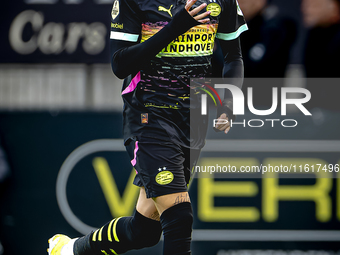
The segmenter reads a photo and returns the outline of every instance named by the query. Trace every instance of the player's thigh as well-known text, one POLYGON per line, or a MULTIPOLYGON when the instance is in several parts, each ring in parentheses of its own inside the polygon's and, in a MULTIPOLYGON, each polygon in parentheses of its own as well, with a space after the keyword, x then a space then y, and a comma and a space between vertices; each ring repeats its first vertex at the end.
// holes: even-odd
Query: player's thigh
POLYGON ((161 196, 154 198, 155 205, 158 211, 159 215, 161 215, 164 211, 173 206, 184 202, 190 202, 189 192, 179 192, 179 193, 175 193, 161 196))
POLYGON ((137 202, 136 209, 139 213, 148 218, 153 219, 158 221, 160 220, 158 211, 152 198, 147 198, 146 194, 145 189, 144 187, 141 187, 139 197, 137 202))

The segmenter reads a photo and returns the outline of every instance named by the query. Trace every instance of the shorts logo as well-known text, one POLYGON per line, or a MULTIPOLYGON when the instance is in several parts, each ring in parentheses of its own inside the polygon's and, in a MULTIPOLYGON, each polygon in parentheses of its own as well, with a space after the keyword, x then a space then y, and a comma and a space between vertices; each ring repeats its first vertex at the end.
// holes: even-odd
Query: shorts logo
POLYGON ((141 123, 143 124, 147 124, 148 122, 148 113, 142 113, 141 116, 141 123))
POLYGON ((173 172, 172 174, 170 171, 162 171, 158 173, 155 178, 156 182, 161 185, 166 185, 172 182, 174 178, 173 172))
POLYGON ((119 12, 119 1, 117 0, 115 0, 113 4, 113 6, 111 14, 113 20, 118 16, 119 12))
POLYGON ((207 5, 206 10, 211 12, 210 15, 211 16, 215 17, 219 15, 221 12, 221 8, 219 4, 215 3, 209 3, 211 4, 207 5))

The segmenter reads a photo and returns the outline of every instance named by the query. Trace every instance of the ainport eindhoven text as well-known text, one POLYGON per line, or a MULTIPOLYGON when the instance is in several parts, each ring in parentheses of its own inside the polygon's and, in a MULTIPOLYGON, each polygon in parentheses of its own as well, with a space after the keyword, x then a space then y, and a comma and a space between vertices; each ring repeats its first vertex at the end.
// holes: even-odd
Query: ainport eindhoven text
MULTIPOLYGON (((281 116, 286 116, 287 112, 287 105, 294 105, 305 115, 313 115, 302 105, 311 99, 311 92, 304 88, 292 87, 281 87, 281 116), (293 93, 296 95, 304 95, 304 98, 286 98, 289 93, 293 93)), ((297 120, 293 119, 272 119, 268 118, 264 119, 252 119, 248 120, 244 119, 240 121, 239 117, 237 121, 230 120, 230 126, 232 127, 236 125, 245 127, 247 126, 257 128, 267 125, 274 128, 276 125, 280 125, 285 128, 290 127, 296 127, 298 124, 297 120)), ((272 105, 270 109, 262 110, 255 109, 253 102, 253 87, 247 87, 247 105, 250 112, 255 115, 260 116, 266 116, 275 112, 278 106, 278 87, 272 87, 272 105)), ((245 99, 242 91, 238 86, 227 84, 215 84, 215 89, 227 89, 231 92, 233 99, 233 115, 244 115, 244 103, 245 99)), ((201 115, 207 115, 207 95, 202 93, 201 104, 201 115)), ((227 124, 229 120, 221 119, 213 119, 213 127, 219 124, 227 124)))

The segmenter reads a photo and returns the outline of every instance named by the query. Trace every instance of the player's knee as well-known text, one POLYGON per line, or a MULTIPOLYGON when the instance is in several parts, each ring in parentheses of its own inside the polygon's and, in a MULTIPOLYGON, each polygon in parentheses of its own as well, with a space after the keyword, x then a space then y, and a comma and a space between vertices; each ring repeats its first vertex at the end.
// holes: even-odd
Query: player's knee
POLYGON ((183 202, 168 209, 163 212, 161 216, 161 223, 164 235, 164 243, 163 247, 164 255, 177 254, 191 254, 190 249, 193 218, 191 204, 188 202, 183 202))
POLYGON ((191 203, 187 202, 184 202, 169 208, 162 213, 161 217, 161 223, 164 234, 164 236, 169 235, 180 237, 189 237, 191 236, 193 220, 193 215, 192 210, 191 203))
POLYGON ((146 247, 150 247, 156 245, 159 241, 162 233, 162 229, 159 221, 153 220, 146 217, 142 215, 136 211, 136 212, 130 226, 131 226, 131 236, 130 242, 134 247, 134 249, 140 249, 146 247))
POLYGON ((155 245, 159 242, 161 237, 162 231, 161 227, 152 227, 154 228, 143 229, 143 231, 138 232, 136 236, 135 234, 132 242, 134 246, 135 249, 139 249, 147 247, 151 247, 155 245))

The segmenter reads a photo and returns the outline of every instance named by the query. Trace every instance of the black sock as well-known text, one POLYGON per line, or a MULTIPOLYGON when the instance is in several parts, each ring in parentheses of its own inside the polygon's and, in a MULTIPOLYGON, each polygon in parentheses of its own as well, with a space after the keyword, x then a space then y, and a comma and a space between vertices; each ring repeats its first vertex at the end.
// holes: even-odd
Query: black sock
POLYGON ((74 255, 92 255, 121 254, 133 249, 140 249, 146 247, 150 247, 158 243, 162 232, 160 222, 147 218, 136 211, 133 217, 123 217, 112 220, 101 228, 77 240, 76 241, 73 249, 74 255))
POLYGON ((169 208, 163 212, 160 218, 164 236, 164 240, 163 255, 187 255, 191 254, 190 246, 191 244, 191 238, 193 218, 192 211, 191 203, 187 202, 184 202, 169 208))

